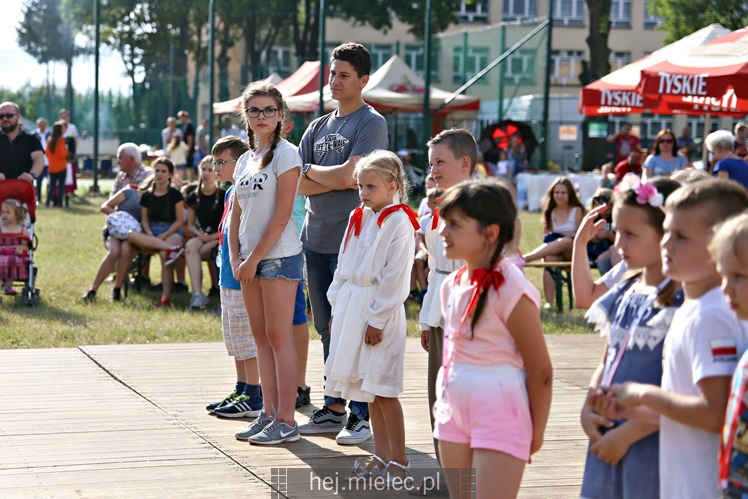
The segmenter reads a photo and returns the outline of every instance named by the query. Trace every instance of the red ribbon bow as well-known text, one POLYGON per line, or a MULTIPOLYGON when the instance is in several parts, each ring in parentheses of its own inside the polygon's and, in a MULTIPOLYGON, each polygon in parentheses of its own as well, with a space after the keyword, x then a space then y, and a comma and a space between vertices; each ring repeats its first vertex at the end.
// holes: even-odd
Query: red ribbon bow
POLYGON ((362 223, 363 214, 363 210, 361 206, 357 206, 353 211, 351 216, 346 234, 345 242, 343 248, 343 252, 345 251, 352 232, 356 236, 360 235, 362 223))
POLYGON ((431 230, 436 230, 437 228, 438 223, 439 219, 439 209, 438 207, 434 209, 432 213, 432 217, 431 230))
POLYGON ((413 210, 406 204, 398 204, 390 207, 382 211, 377 221, 378 226, 381 227, 384 221, 390 214, 395 212, 399 210, 403 210, 407 214, 414 229, 414 230, 418 230, 420 226, 417 213, 413 210))
MULTIPOLYGON (((460 323, 464 324, 468 317, 473 314, 477 305, 480 295, 483 290, 488 290, 492 287, 497 290, 503 283, 505 279, 502 272, 500 270, 480 268, 473 271, 470 277, 470 281, 473 286, 468 307, 462 315, 460 323)), ((457 283, 467 269, 466 265, 459 270, 455 277, 457 283)))

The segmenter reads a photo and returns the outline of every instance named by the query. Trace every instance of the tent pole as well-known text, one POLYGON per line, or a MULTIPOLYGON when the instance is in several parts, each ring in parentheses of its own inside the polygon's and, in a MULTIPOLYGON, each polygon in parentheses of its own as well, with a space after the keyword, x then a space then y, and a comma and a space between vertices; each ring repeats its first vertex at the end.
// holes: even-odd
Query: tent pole
POLYGON ((702 145, 702 163, 705 171, 711 173, 711 166, 708 161, 708 152, 706 146, 706 138, 709 134, 711 123, 711 116, 710 112, 705 112, 705 118, 704 129, 702 145))

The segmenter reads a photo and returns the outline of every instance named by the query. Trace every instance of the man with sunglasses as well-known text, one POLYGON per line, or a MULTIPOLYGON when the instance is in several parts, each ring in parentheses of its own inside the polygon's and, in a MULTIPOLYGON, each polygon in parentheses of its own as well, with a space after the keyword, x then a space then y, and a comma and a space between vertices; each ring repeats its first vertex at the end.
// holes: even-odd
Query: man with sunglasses
POLYGON ((0 106, 0 180, 13 179, 21 179, 33 184, 44 169, 44 151, 39 140, 35 135, 25 132, 20 125, 21 114, 18 105, 12 102, 3 102, 0 106))

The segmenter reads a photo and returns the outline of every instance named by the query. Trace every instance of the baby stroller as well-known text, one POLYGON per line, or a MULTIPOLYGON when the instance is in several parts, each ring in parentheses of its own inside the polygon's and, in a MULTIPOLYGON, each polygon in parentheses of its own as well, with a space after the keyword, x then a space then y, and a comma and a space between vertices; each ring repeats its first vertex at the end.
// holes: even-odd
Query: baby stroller
POLYGON ((34 228, 36 203, 36 193, 34 185, 26 181, 14 179, 10 180, 0 181, 0 203, 9 198, 13 198, 19 200, 23 205, 27 213, 26 218, 22 224, 28 228, 29 235, 20 237, 29 244, 28 264, 28 279, 16 281, 12 284, 20 283, 24 285, 21 294, 21 301, 23 306, 35 306, 39 304, 40 300, 40 290, 35 287, 37 268, 34 264, 34 252, 38 243, 34 228))

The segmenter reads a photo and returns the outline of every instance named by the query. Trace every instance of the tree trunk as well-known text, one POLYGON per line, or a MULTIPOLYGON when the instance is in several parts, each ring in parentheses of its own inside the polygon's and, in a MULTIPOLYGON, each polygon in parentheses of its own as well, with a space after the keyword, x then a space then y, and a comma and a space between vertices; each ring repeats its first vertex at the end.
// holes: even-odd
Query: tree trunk
MULTIPOLYGON (((590 61, 583 64, 583 70, 579 77, 583 86, 595 81, 611 72, 609 58, 611 52, 608 43, 611 26, 610 15, 612 0, 586 0, 587 8, 589 15, 589 33, 586 41, 590 51, 590 61)), ((606 159, 608 144, 605 138, 589 138, 589 128, 591 122, 608 122, 607 116, 601 117, 586 117, 582 123, 583 155, 583 170, 591 170, 600 166, 606 159)))

